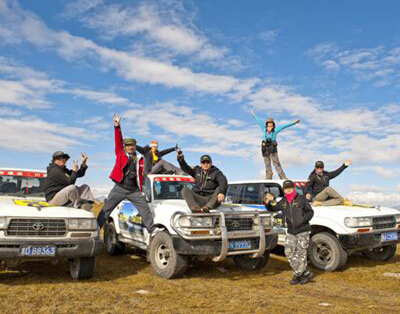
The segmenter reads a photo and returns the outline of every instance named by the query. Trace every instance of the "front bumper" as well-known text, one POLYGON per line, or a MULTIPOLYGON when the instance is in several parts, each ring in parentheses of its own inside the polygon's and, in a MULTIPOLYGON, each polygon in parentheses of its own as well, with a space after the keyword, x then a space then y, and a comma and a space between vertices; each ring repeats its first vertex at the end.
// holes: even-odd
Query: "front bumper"
POLYGON ((0 239, 0 260, 31 259, 40 259, 40 257, 20 257, 21 247, 25 246, 42 245, 47 245, 56 246, 56 253, 55 257, 44 257, 44 259, 55 258, 66 258, 89 257, 95 256, 101 252, 103 246, 100 236, 89 238, 77 239, 39 240, 31 240, 25 239, 19 240, 8 240, 0 239))
MULTIPOLYGON (((217 256, 221 254, 222 246, 222 240, 186 240, 178 236, 173 236, 173 245, 175 250, 178 254, 189 255, 197 255, 213 257, 217 256)), ((276 247, 278 240, 278 235, 275 234, 271 235, 265 235, 265 251, 271 250, 276 247)), ((258 238, 252 238, 252 252, 259 249, 259 242, 258 238)), ((228 255, 250 254, 246 251, 240 250, 234 251, 228 251, 227 254, 228 255)))
POLYGON ((396 244, 400 243, 400 230, 389 230, 371 233, 367 233, 363 234, 361 233, 357 234, 345 235, 338 235, 338 238, 344 250, 349 251, 361 251, 396 244), (394 241, 382 242, 381 237, 382 233, 386 233, 387 232, 398 232, 398 240, 394 241))

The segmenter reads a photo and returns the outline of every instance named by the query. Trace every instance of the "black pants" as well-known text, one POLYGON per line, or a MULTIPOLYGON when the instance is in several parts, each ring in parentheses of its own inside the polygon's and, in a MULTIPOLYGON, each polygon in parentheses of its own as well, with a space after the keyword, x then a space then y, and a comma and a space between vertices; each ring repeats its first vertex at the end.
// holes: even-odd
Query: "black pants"
POLYGON ((100 228, 107 222, 108 218, 117 205, 123 200, 128 199, 137 209, 139 213, 142 218, 143 223, 149 233, 151 233, 155 228, 152 215, 148 204, 147 203, 145 198, 142 193, 139 189, 133 190, 128 190, 116 184, 110 192, 108 196, 107 200, 103 208, 99 214, 97 220, 100 228))
POLYGON ((210 209, 215 209, 220 206, 220 201, 219 203, 217 197, 219 193, 219 189, 217 188, 215 192, 213 194, 206 196, 200 195, 185 187, 182 191, 182 195, 186 201, 190 209, 193 211, 193 210, 202 208, 206 206, 210 209))

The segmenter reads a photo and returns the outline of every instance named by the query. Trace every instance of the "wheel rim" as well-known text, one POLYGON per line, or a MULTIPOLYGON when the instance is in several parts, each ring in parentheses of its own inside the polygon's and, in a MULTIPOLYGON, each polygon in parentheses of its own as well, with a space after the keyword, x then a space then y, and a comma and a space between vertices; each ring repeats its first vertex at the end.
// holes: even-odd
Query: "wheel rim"
POLYGON ((320 242, 316 244, 313 249, 313 255, 319 264, 326 265, 332 260, 332 250, 330 246, 326 243, 322 242, 320 242))
POLYGON ((167 244, 163 243, 160 243, 157 247, 156 251, 155 252, 155 259, 158 267, 162 269, 164 269, 168 267, 170 258, 170 250, 167 244))

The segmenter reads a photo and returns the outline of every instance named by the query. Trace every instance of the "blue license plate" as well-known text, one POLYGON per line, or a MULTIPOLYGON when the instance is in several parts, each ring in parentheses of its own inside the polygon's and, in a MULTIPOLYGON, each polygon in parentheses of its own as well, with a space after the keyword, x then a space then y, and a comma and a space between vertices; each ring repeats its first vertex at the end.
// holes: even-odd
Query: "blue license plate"
POLYGON ((20 252, 20 256, 31 257, 54 257, 56 253, 56 247, 54 246, 25 246, 23 247, 22 247, 20 252))
POLYGON ((251 249, 251 241, 249 240, 231 240, 233 241, 229 241, 228 248, 232 250, 242 250, 251 249))
POLYGON ((392 232, 390 233, 383 233, 381 236, 381 241, 384 242, 397 241, 398 239, 398 233, 396 232, 392 232))

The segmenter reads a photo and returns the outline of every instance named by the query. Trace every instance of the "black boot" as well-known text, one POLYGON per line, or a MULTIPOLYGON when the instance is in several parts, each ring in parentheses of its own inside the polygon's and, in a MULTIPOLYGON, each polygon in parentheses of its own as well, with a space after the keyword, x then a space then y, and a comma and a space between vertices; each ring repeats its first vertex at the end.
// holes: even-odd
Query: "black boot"
POLYGON ((302 278, 302 276, 293 275, 295 276, 291 279, 290 283, 291 285, 295 285, 299 284, 302 278))
POLYGON ((303 285, 309 282, 311 282, 312 279, 314 275, 310 270, 306 270, 301 277, 300 283, 303 285))

